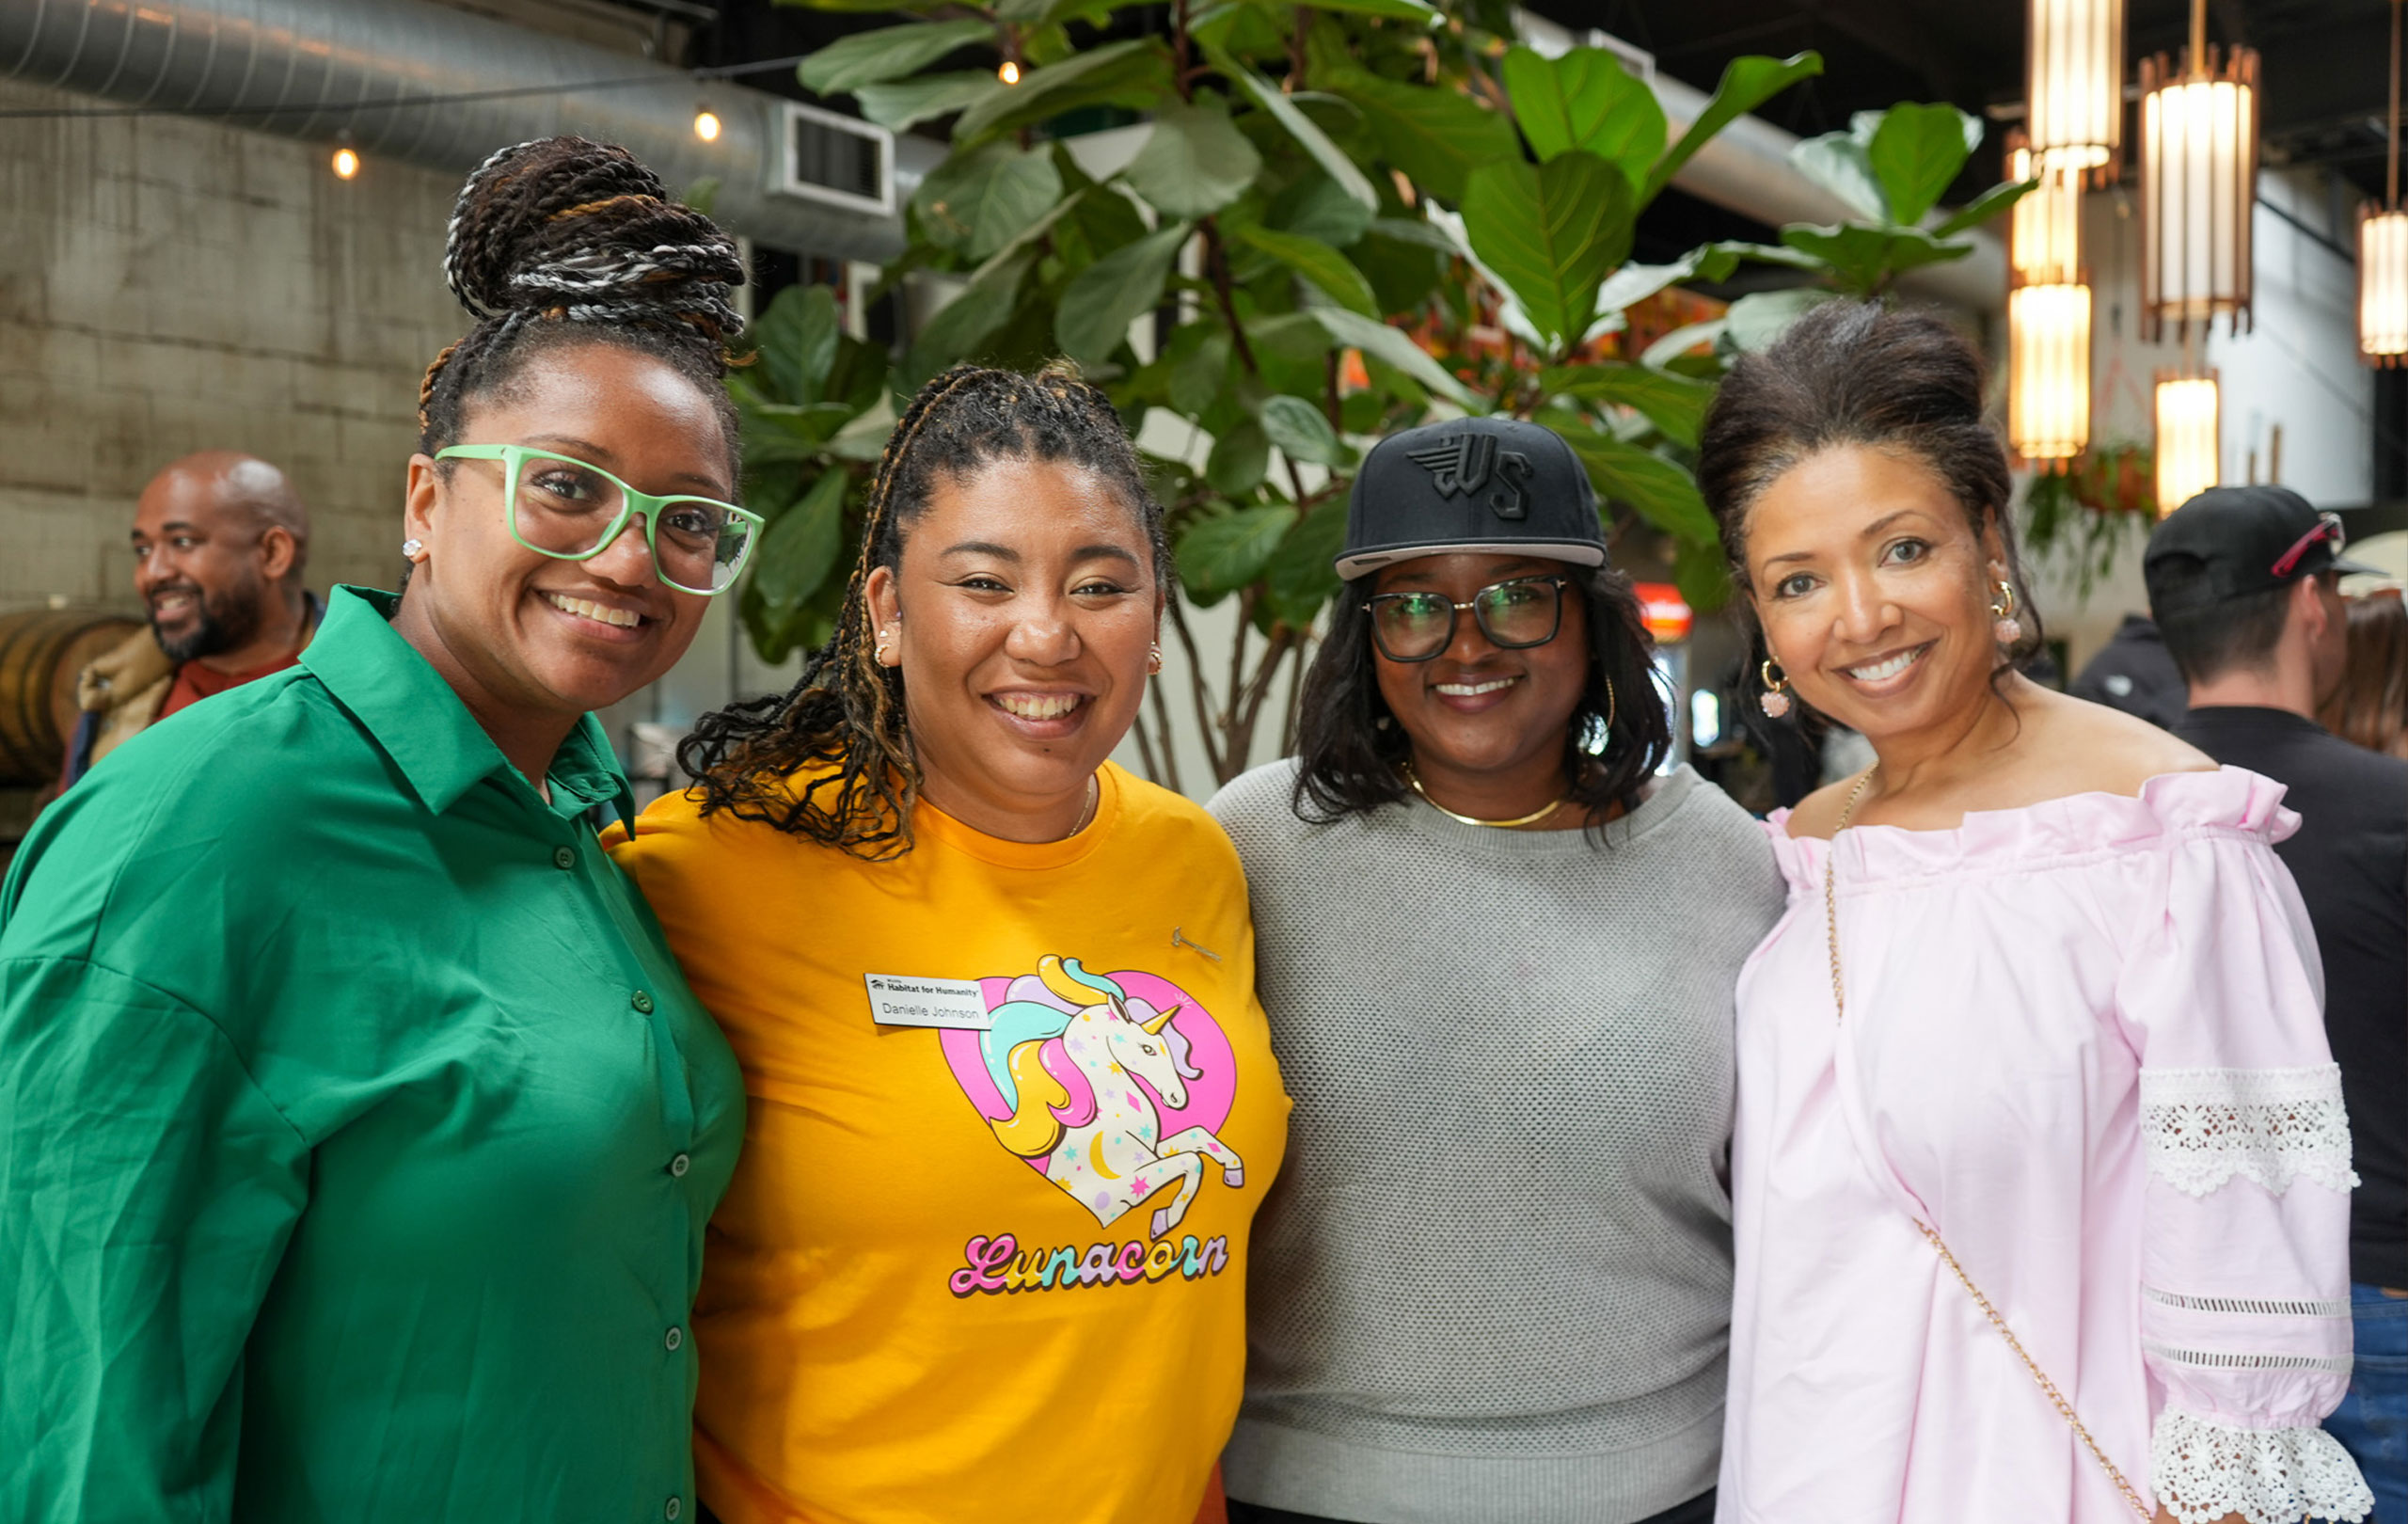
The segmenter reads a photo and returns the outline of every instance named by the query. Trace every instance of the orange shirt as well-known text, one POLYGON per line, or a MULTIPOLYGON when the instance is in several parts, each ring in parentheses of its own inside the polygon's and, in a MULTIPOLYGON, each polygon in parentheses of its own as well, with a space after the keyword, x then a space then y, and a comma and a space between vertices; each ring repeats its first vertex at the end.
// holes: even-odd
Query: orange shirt
POLYGON ((1020 845, 981 834, 923 802, 911 854, 877 865, 666 795, 615 854, 647 894, 692 985, 738 1053, 751 1100, 744 1155, 711 1229, 694 1328, 701 1353, 697 1445, 703 1499, 729 1524, 954 1524, 970 1516, 1069 1524, 1190 1524, 1233 1421, 1243 1377, 1244 1277, 1249 1224, 1282 1158, 1288 1105, 1254 988, 1254 947, 1243 868, 1221 829, 1191 802, 1106 765, 1095 821, 1065 842, 1020 845))

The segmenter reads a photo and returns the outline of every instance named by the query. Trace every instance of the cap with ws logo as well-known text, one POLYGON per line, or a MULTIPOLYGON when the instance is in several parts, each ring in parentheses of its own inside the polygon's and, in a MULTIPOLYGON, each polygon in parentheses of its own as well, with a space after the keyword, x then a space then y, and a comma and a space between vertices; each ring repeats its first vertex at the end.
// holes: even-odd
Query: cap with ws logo
POLYGON ((1467 418, 1420 426, 1388 437, 1372 448, 1352 485, 1344 543, 1334 565, 1342 579, 1354 579, 1399 562, 1446 553, 1520 554, 1594 567, 1607 562, 1607 550, 1593 489, 1571 446, 1550 429, 1509 418, 1467 418))

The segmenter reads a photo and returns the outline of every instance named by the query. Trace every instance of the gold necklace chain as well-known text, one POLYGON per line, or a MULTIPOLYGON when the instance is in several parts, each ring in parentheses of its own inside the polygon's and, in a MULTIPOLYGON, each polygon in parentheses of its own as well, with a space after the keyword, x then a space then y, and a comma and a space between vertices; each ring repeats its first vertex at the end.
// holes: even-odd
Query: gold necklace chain
MULTIPOLYGON (((2036 1383, 2041 1392, 2091 1454, 2097 1464, 2140 1519, 2151 1522, 2157 1516, 2089 1432, 2067 1398, 2028 1352, 1984 1293, 1975 1284, 1933 1227, 1917 1217, 1914 1224, 2036 1383)), ((1839 834, 1847 828, 1865 792, 1878 770, 1877 763, 1859 777, 1845 803, 1827 848, 1824 893, 1835 1020, 1844 1020, 1845 999, 1836 922, 1835 863, 1839 834)))
POLYGON ((1423 786, 1409 760, 1400 763, 1400 770, 1413 791, 1425 803, 1441 814, 1461 823, 1495 829, 1508 829, 1534 823, 1552 815, 1570 800, 1569 791, 1533 813, 1508 819, 1486 819, 1455 812, 1436 802, 1423 786))

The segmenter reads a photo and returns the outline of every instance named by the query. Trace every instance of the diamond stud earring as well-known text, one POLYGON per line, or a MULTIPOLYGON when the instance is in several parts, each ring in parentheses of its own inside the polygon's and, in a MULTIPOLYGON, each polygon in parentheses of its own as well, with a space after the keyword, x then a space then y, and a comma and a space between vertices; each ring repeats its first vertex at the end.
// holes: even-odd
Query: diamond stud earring
POLYGON ((402 552, 406 559, 414 562, 420 558, 423 548, 423 544, 420 539, 413 537, 404 540, 402 547, 402 552))

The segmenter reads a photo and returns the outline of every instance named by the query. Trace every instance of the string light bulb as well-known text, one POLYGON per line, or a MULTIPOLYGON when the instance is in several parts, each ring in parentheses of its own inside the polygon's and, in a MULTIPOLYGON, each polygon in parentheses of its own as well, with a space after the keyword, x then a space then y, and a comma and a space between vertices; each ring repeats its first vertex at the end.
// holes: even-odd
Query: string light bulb
POLYGON ((1016 86, 1021 80, 1021 69, 1016 60, 1006 59, 999 66, 997 76, 1001 83, 1006 86, 1016 86))
POLYGON ((693 120, 693 131, 699 139, 706 143, 714 143, 720 139, 723 129, 721 119, 707 105, 698 106, 693 120))
POLYGON ((360 160, 358 154, 347 142, 336 148, 331 159, 331 168, 338 179, 348 182, 356 178, 360 168, 360 160))

